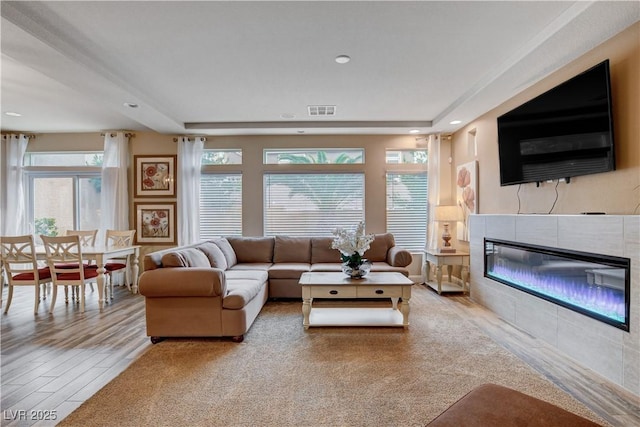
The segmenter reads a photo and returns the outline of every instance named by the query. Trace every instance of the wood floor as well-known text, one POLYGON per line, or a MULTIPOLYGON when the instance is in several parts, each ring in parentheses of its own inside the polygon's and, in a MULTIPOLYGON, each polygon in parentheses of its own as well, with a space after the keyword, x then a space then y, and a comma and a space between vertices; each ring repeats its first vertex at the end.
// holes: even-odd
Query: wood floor
MULTIPOLYGON (((28 289, 16 289, 9 313, 1 315, 1 405, 3 426, 54 425, 125 369, 152 344, 145 333, 143 296, 131 294, 126 288, 116 288, 115 299, 100 312, 97 303, 97 292, 87 291, 86 312, 81 314, 78 306, 66 305, 59 298, 52 316, 48 314, 50 297, 42 302, 37 316, 33 314, 33 291, 28 289)), ((563 389, 575 397, 614 426, 640 426, 640 399, 612 384, 588 370, 580 368, 548 346, 523 332, 514 328, 497 318, 490 312, 470 301, 468 297, 459 295, 438 297, 434 292, 434 302, 451 305, 458 311, 463 320, 482 329, 497 342, 518 356, 563 389)), ((6 287, 3 291, 3 311, 6 303, 6 287)), ((126 393, 122 398, 125 405, 127 398, 126 393)))

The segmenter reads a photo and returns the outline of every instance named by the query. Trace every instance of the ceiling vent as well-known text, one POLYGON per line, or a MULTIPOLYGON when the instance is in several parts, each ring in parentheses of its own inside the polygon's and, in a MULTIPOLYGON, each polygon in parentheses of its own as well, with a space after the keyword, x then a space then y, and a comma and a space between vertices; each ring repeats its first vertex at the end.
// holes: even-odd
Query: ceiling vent
POLYGON ((336 106, 332 105, 309 105, 308 108, 308 114, 313 117, 318 116, 335 116, 336 106))

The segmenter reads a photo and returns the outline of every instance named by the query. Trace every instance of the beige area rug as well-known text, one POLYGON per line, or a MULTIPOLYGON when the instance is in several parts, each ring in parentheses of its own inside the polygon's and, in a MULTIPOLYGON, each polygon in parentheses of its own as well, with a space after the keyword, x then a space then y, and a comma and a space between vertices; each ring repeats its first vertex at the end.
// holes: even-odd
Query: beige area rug
POLYGON ((547 401, 598 422, 603 422, 585 407, 459 316, 452 304, 418 284, 413 291, 409 330, 394 328, 314 328, 304 331, 302 325, 301 302, 268 302, 241 344, 217 339, 167 340, 152 347, 126 370, 59 424, 66 426, 423 426, 476 386, 485 383, 501 384, 547 401))

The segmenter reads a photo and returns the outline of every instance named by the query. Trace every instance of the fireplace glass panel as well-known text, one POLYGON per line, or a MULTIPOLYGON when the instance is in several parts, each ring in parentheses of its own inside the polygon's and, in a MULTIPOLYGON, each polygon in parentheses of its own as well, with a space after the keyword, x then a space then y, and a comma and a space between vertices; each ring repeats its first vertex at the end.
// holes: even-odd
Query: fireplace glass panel
POLYGON ((485 239, 485 276, 499 282, 602 321, 627 331, 629 326, 630 259, 530 245, 497 240, 485 239))

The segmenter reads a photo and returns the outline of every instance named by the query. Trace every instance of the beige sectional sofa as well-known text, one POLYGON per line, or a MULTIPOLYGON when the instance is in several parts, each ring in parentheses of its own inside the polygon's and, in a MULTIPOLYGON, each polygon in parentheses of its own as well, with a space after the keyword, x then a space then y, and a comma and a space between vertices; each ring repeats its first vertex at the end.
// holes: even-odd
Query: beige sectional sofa
MULTIPOLYGON (((298 237, 276 236, 272 237, 233 237, 213 239, 186 246, 177 247, 147 254, 144 259, 144 271, 139 280, 139 292, 145 296, 147 332, 154 344, 164 337, 231 337, 236 341, 241 341, 268 298, 301 298, 301 288, 298 283, 302 273, 309 271, 341 271, 340 252, 331 248, 333 237, 298 237)), ((372 271, 396 271, 408 276, 407 266, 412 262, 412 256, 408 251, 395 245, 393 234, 377 234, 365 256, 372 264, 372 271)))

